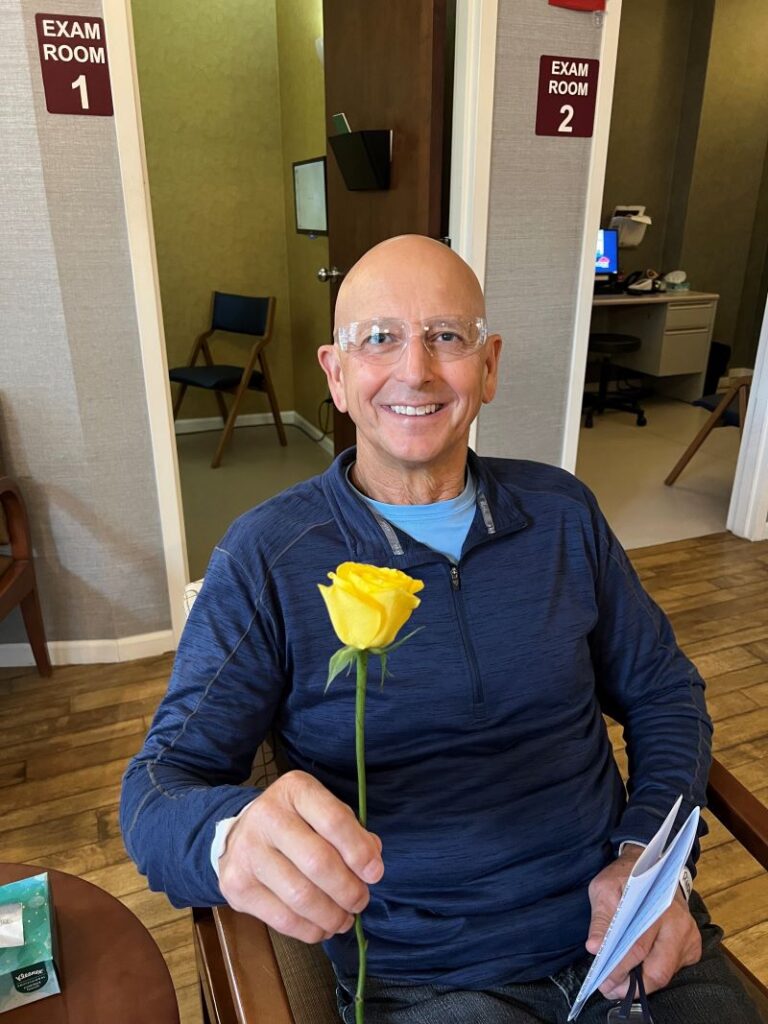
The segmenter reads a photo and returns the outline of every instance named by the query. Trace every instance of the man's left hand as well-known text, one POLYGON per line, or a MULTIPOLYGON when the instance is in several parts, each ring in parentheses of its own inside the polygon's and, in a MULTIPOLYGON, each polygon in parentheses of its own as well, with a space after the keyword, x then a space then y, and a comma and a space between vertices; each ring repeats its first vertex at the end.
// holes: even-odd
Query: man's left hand
MULTIPOLYGON (((607 999, 620 999, 628 992, 630 970, 642 962, 644 986, 648 993, 666 987, 680 968, 698 963, 702 952, 700 932, 690 913, 682 893, 679 889, 671 906, 638 940, 627 955, 598 988, 607 999)), ((643 851, 639 846, 628 846, 620 857, 605 868, 590 882, 589 895, 592 911, 590 929, 586 944, 589 953, 597 953, 620 899, 623 888, 637 860, 643 851)))

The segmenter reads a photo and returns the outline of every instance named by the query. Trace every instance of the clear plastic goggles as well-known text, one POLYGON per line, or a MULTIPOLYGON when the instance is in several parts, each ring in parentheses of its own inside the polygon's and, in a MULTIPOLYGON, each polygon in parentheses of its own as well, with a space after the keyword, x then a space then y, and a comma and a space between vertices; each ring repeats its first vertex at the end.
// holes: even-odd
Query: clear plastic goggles
POLYGON ((368 362, 385 364, 397 362, 412 336, 418 333, 429 355, 441 361, 461 360, 479 350, 486 342, 488 333, 485 319, 448 316, 436 316, 417 323, 387 317, 375 318, 339 326, 334 333, 334 337, 342 351, 368 362))

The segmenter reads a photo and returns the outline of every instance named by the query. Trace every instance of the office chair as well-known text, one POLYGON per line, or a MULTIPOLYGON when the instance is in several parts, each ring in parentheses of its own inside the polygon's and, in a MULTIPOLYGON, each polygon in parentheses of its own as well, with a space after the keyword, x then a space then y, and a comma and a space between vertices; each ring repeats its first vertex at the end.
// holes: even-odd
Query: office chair
POLYGON ((640 349, 641 339, 630 335, 614 333, 592 333, 589 338, 589 353, 601 355, 600 367, 599 388, 597 393, 584 392, 583 401, 583 411, 585 411, 585 427, 591 429, 594 423, 594 413, 602 414, 606 408, 635 413, 637 426, 645 426, 647 422, 644 410, 638 403, 642 393, 639 388, 626 388, 622 390, 609 391, 609 385, 614 376, 613 357, 640 349))
POLYGON ((173 407, 173 417, 175 422, 188 387, 198 387, 214 392, 224 426, 211 466, 217 468, 234 429, 242 399, 249 389, 267 393, 280 443, 284 447, 287 442, 278 404, 264 350, 271 339, 276 301, 274 297, 251 297, 214 292, 210 328, 195 340, 187 365, 169 369, 170 381, 180 385, 173 407), (216 363, 211 352, 211 338, 217 331, 256 337, 244 366, 216 363), (228 411, 222 392, 234 395, 232 405, 228 411), (195 365, 201 352, 205 364, 195 365))

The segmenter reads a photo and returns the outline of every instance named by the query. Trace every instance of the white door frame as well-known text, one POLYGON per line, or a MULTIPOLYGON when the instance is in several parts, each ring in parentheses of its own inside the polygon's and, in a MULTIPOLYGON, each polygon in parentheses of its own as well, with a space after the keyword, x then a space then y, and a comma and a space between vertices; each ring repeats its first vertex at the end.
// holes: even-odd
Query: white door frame
POLYGON ((727 523, 727 528, 737 535, 752 540, 768 539, 768 302, 766 304, 749 403, 740 448, 727 523))
MULTIPOLYGON (((471 266, 480 282, 484 287, 486 264, 496 50, 498 0, 457 0, 456 19, 449 222, 449 232, 453 249, 471 266)), ((477 422, 475 418, 470 429, 469 443, 473 450, 476 446, 477 422)))
POLYGON ((187 553, 162 312, 137 75, 130 0, 103 0, 103 12, 108 49, 116 131, 123 191, 149 422, 174 645, 178 643, 184 623, 184 589, 189 580, 187 553))
MULTIPOLYGON (((571 368, 568 390, 561 465, 573 473, 576 465, 594 283, 594 248, 599 224, 604 186, 622 0, 609 0, 602 43, 601 67, 587 195, 579 289, 574 329, 571 368)), ((767 304, 750 400, 728 512, 727 529, 736 535, 751 540, 768 539, 768 308, 767 304)))

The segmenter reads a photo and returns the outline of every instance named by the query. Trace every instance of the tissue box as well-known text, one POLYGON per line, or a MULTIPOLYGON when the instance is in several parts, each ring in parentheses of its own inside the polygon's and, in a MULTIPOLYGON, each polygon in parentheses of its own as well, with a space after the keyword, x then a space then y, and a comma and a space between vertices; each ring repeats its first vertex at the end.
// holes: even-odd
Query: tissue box
POLYGON ((11 1010, 48 996, 60 993, 60 973, 56 965, 57 954, 54 912, 47 872, 0 886, 0 1012, 11 1010))

